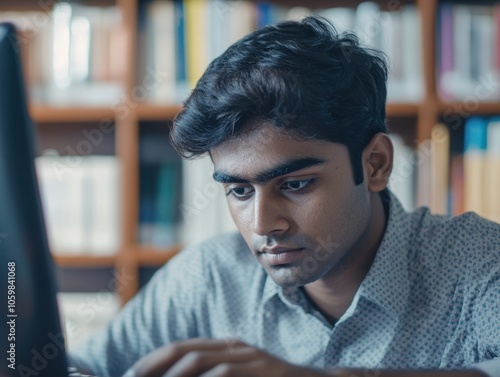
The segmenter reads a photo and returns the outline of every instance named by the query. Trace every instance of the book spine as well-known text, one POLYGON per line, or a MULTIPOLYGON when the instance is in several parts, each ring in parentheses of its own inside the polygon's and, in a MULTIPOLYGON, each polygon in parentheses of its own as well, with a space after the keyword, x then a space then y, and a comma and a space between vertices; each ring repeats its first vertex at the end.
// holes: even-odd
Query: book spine
POLYGON ((488 127, 488 137, 486 169, 485 184, 486 196, 486 216, 490 219, 500 224, 500 117, 495 117, 490 120, 488 127))
POLYGON ((188 0, 184 2, 184 6, 186 17, 186 32, 187 60, 187 69, 188 81, 191 87, 195 87, 196 83, 202 75, 208 63, 209 44, 210 42, 207 37, 208 32, 207 21, 207 0, 188 0))
POLYGON ((443 214, 447 214, 448 210, 449 166, 450 144, 450 134, 447 126, 440 123, 434 126, 431 132, 431 143, 432 147, 431 152, 431 203, 430 208, 434 213, 443 214))
POLYGON ((486 203, 484 200, 485 194, 484 182, 485 174, 485 155, 487 143, 487 121, 481 117, 475 116, 469 118, 466 122, 465 129, 464 152, 464 205, 465 211, 473 211, 480 215, 484 216, 486 203))

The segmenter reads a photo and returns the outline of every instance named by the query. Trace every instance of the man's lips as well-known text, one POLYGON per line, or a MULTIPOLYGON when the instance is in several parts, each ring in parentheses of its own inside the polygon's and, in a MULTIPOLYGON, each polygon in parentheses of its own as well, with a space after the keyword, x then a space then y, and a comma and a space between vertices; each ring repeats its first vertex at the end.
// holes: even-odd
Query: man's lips
POLYGON ((260 253, 277 254, 283 253, 285 252, 292 251, 300 249, 300 247, 290 246, 281 245, 277 245, 270 248, 268 247, 264 247, 260 249, 260 253))
POLYGON ((296 261, 301 256, 304 249, 302 248, 296 248, 284 246, 277 246, 272 248, 265 248, 261 249, 260 253, 260 257, 264 259, 268 264, 273 265, 287 264, 296 261))

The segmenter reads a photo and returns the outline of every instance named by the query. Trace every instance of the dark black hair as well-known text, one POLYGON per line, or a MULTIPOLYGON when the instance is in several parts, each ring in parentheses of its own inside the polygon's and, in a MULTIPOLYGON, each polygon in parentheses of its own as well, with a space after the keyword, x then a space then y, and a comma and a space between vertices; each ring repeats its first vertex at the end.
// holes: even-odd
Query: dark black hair
POLYGON ((379 132, 386 133, 385 116, 387 67, 382 53, 362 46, 354 34, 347 33, 339 34, 331 23, 322 17, 308 17, 300 21, 286 21, 257 30, 236 42, 210 64, 174 121, 170 133, 171 143, 184 158, 200 156, 225 141, 242 135, 248 125, 270 124, 304 138, 325 140, 342 144, 348 147, 356 184, 363 182, 361 153, 374 135, 379 132))

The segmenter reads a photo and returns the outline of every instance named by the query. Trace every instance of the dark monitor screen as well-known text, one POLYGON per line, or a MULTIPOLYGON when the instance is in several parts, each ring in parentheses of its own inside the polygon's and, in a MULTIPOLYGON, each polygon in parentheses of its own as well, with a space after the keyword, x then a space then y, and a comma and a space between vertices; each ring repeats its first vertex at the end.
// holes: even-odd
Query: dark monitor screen
POLYGON ((53 263, 49 251, 34 164, 35 154, 35 130, 28 114, 23 82, 19 52, 19 44, 13 25, 0 23, 0 271, 0 343, 1 349, 0 376, 67 376, 66 360, 63 336, 60 325, 56 299, 56 288, 53 263))

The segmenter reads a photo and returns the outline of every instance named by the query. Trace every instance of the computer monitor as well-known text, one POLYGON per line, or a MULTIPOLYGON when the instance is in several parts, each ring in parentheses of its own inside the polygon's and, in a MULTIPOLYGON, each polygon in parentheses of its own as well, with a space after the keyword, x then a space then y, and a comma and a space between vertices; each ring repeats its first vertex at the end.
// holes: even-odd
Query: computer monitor
POLYGON ((0 294, 0 343, 1 347, 0 376, 28 376, 45 377, 68 376, 67 364, 62 333, 56 299, 56 287, 53 263, 49 251, 34 163, 35 155, 35 130, 28 114, 23 82, 18 41, 14 27, 10 24, 0 24, 0 267, 1 271, 0 294))

